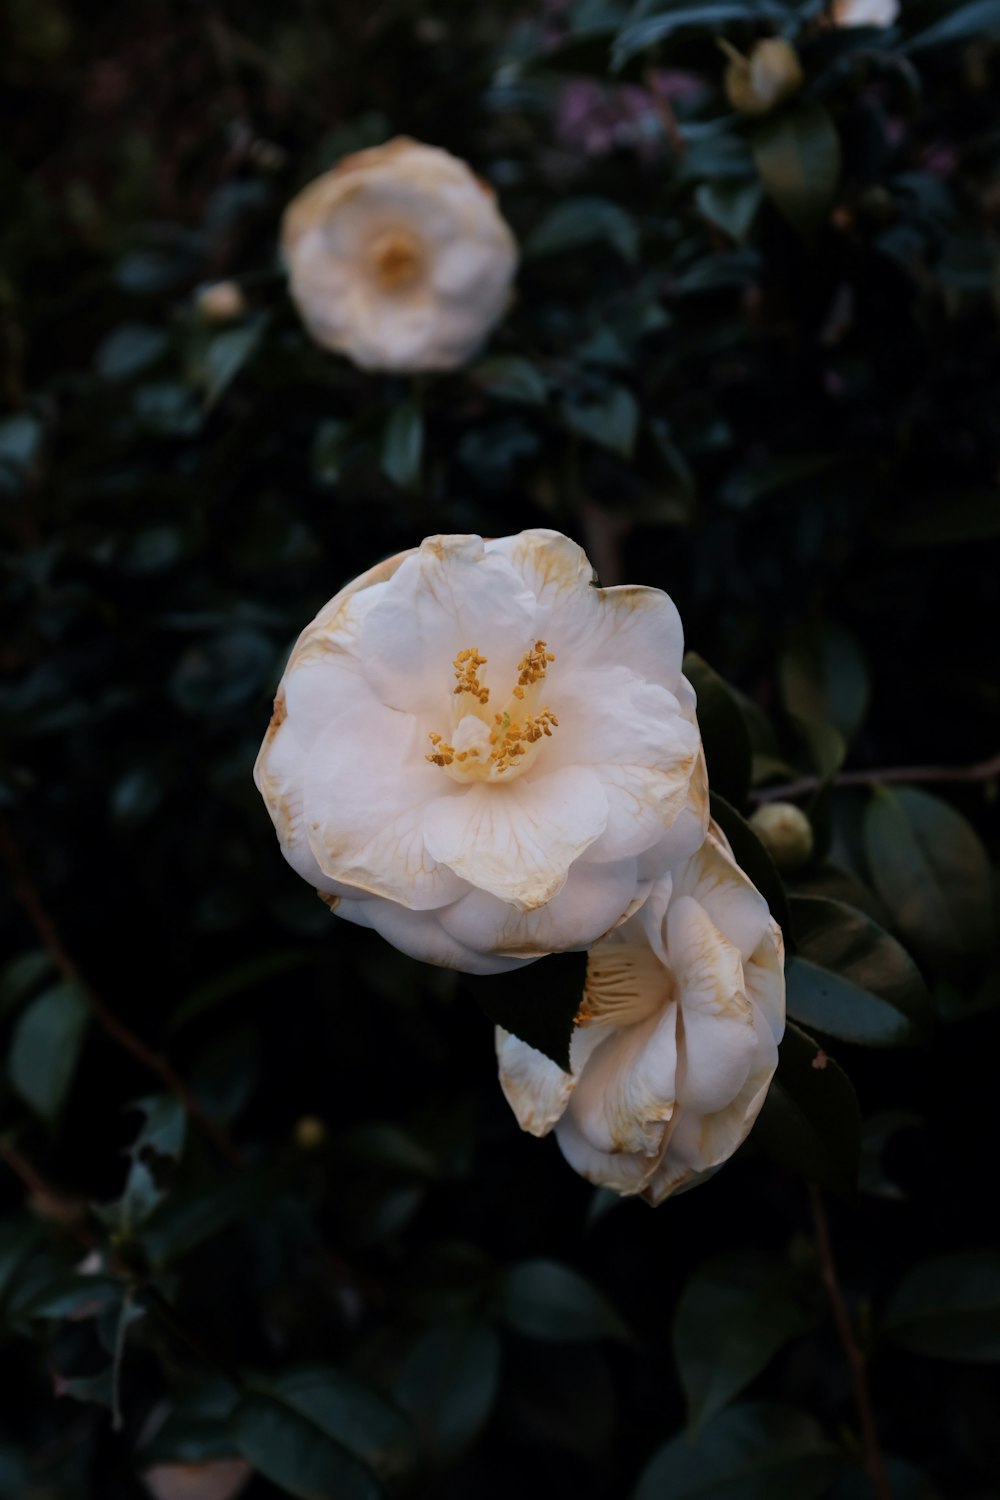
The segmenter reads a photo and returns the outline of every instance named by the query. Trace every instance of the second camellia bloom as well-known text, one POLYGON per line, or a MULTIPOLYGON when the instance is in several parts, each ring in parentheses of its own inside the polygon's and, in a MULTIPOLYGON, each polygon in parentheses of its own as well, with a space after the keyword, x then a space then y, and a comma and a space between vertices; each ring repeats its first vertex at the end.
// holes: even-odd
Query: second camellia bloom
POLYGON ((433 537, 369 571, 337 595, 302 634, 287 664, 255 773, 288 861, 344 917, 375 929, 401 950, 423 960, 475 973, 498 973, 556 951, 588 948, 642 906, 658 876, 702 846, 707 824, 707 790, 693 691, 681 672, 682 628, 669 596, 646 587, 597 588, 584 551, 557 532, 537 530, 495 540, 463 535, 433 537))

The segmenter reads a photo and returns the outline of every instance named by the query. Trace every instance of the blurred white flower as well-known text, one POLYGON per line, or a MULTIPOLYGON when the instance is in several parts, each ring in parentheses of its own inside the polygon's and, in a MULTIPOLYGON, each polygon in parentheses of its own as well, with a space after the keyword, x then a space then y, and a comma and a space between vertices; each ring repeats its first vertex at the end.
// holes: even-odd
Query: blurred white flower
POLYGON ((593 1183, 656 1203, 717 1169, 745 1139, 761 1107, 775 1069, 784 1022, 783 941, 764 900, 735 862, 720 830, 713 823, 702 849, 657 882, 642 910, 591 950, 585 992, 571 1041, 569 1073, 514 1036, 498 1028, 497 1045, 501 1084, 522 1128, 540 1136, 554 1128, 562 1152, 572 1167, 593 1183))
POLYGON ((154 1500, 234 1500, 246 1487, 253 1474, 251 1466, 241 1458, 222 1458, 195 1462, 170 1462, 157 1464, 146 1470, 142 1477, 154 1500))
POLYGON ((832 11, 832 19, 836 25, 846 27, 887 27, 893 25, 899 14, 899 0, 833 0, 832 11))
POLYGON ((767 113, 800 88, 805 77, 795 48, 782 38, 767 38, 755 42, 747 58, 726 42, 720 43, 730 60, 725 76, 725 88, 728 99, 733 108, 743 113, 754 115, 767 113))
POLYGON ((648 587, 597 588, 584 551, 558 532, 535 530, 498 540, 462 535, 433 537, 362 575, 333 599, 302 634, 287 665, 254 772, 287 859, 342 917, 374 928, 402 951, 429 962, 477 973, 498 973, 551 952, 586 948, 633 912, 666 866, 685 858, 701 843, 707 823, 707 789, 693 691, 681 673, 682 629, 668 595, 648 587))
POLYGON ((493 190, 450 153, 401 137, 349 156, 304 189, 288 206, 282 224, 282 249, 289 270, 291 295, 311 337, 323 347, 342 353, 363 369, 402 373, 455 368, 470 359, 506 309, 517 261, 517 244, 496 207, 493 190))
POLYGON ((196 298, 196 306, 199 315, 204 322, 210 324, 228 323, 237 320, 246 314, 247 306, 243 291, 236 282, 227 280, 206 285, 199 289, 196 298))

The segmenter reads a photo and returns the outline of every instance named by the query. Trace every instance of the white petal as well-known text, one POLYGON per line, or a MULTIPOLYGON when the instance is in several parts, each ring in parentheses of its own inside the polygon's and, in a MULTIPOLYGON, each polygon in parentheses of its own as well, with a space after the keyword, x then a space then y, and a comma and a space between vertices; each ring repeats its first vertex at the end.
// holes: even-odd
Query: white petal
POLYGON ((536 1136, 545 1136, 561 1116, 574 1086, 575 1079, 543 1054, 512 1034, 498 1027, 496 1031, 496 1046, 501 1087, 522 1129, 536 1136))
POLYGON ((634 1153, 658 1159, 675 1106, 677 1058, 677 1007, 669 1002, 645 1022, 619 1028, 598 1028, 609 1031, 586 1062, 568 1108, 577 1129, 595 1150, 609 1154, 634 1153))
POLYGON ((517 663, 536 638, 534 600, 510 565, 500 556, 484 552, 482 539, 475 536, 440 536, 427 539, 397 570, 375 607, 367 614, 362 631, 361 652, 365 673, 383 702, 391 707, 439 715, 438 733, 450 729, 454 679, 453 662, 459 651, 475 646, 488 659, 484 677, 496 704, 505 702, 516 680, 517 663))
POLYGON ((424 815, 424 843, 431 856, 470 884, 528 911, 546 903, 563 887, 571 863, 602 833, 607 817, 607 801, 599 781, 591 770, 574 767, 530 781, 526 776, 504 785, 479 783, 461 789, 459 795, 443 797, 429 804, 424 815))
POLYGON ((772 920, 761 942, 749 959, 744 961, 744 979, 746 991, 755 1012, 755 1020, 759 1031, 761 1019, 768 1028, 776 1045, 781 1041, 785 1023, 785 1002, 784 947, 782 933, 777 923, 772 920))
POLYGON ((544 906, 524 912, 484 890, 473 890, 440 912, 442 925, 460 941, 472 947, 514 956, 535 957, 550 953, 587 948, 617 924, 638 894, 635 859, 592 866, 579 861, 570 869, 564 887, 544 906))
POLYGON ((567 1110, 555 1126, 556 1139, 566 1162, 582 1177, 597 1186, 607 1187, 625 1196, 641 1194, 657 1169, 657 1158, 628 1153, 611 1153, 602 1151, 594 1147, 567 1110))
POLYGON ((415 719, 380 705, 366 688, 367 697, 358 696, 348 713, 335 718, 315 739, 306 768, 303 812, 309 845, 322 871, 331 878, 417 909, 433 908, 457 899, 464 887, 451 870, 440 868, 425 847, 423 832, 424 809, 429 802, 443 802, 440 770, 425 761, 415 719))
POLYGON ((667 914, 667 947, 674 973, 683 1017, 683 1066, 679 1095, 685 1112, 711 1113, 729 1104, 743 1086, 753 1062, 756 1046, 752 1007, 744 992, 742 966, 738 950, 724 938, 704 910, 689 896, 674 898, 667 914))
POLYGON ((637 677, 674 689, 678 687, 684 637, 677 609, 667 595, 658 589, 628 586, 605 589, 587 587, 593 572, 583 550, 559 534, 537 529, 491 543, 494 550, 503 551, 532 588, 541 605, 545 639, 560 660, 560 652, 580 663, 628 667, 637 677))
POLYGON ((481 953, 466 948, 445 932, 435 911, 412 911, 386 899, 375 896, 341 900, 331 907, 337 915, 355 924, 372 929, 403 953, 418 960, 461 972, 482 975, 500 974, 524 966, 524 960, 481 953))
POLYGON ((712 824, 704 844, 686 864, 675 871, 675 894, 691 896, 706 911, 719 931, 738 949, 743 958, 749 957, 770 927, 770 916, 766 902, 715 835, 718 825, 712 824))

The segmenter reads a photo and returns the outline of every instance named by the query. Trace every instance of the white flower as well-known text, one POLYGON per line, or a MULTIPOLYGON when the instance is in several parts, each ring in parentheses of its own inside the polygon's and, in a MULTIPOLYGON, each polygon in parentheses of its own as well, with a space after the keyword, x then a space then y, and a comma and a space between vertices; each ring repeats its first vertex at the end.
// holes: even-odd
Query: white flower
POLYGON ((288 206, 282 224, 282 250, 289 269, 291 295, 311 336, 323 347, 340 352, 364 369, 401 373, 454 368, 469 360, 505 311, 517 262, 517 246, 496 207, 493 190, 450 153, 402 137, 343 158, 336 167, 308 185, 288 206))
POLYGON ((342 917, 374 928, 406 954, 471 973, 500 972, 554 951, 586 948, 636 910, 663 869, 700 846, 707 823, 707 789, 692 688, 681 674, 682 632, 677 610, 664 592, 646 587, 597 588, 584 551, 558 532, 536 530, 486 542, 478 536, 436 536, 372 569, 337 595, 302 634, 287 665, 254 773, 288 859, 342 917))
POLYGON ((522 1128, 541 1137, 554 1127, 560 1148, 572 1167, 591 1182, 656 1203, 717 1169, 746 1137, 760 1109, 777 1063, 777 1046, 784 1028, 783 941, 763 899, 735 862, 720 830, 713 823, 702 849, 659 881, 641 911, 590 952, 585 992, 570 1045, 570 1074, 513 1035, 498 1028, 497 1045, 501 1084, 522 1128))
POLYGON ((836 25, 846 27, 887 27, 893 25, 899 14, 899 0, 834 0, 832 8, 832 18, 836 25))

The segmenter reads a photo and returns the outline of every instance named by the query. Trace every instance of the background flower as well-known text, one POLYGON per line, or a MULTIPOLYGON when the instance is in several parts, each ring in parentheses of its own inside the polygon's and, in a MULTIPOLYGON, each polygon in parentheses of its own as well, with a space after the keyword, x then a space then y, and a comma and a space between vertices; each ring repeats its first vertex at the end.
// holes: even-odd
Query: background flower
POLYGON ((775 1069, 784 1023, 783 941, 763 899, 736 863, 720 829, 713 823, 702 849, 659 880, 641 911, 590 951, 586 986, 570 1047, 570 1073, 501 1027, 496 1033, 501 1085, 523 1129, 540 1136, 554 1129, 562 1152, 572 1166, 593 1183, 656 1203, 717 1169, 745 1139, 759 1112, 775 1069))
POLYGON ((289 270, 291 294, 311 336, 324 347, 342 353, 364 369, 398 372, 451 369, 467 361, 505 311, 517 262, 516 243, 495 205, 493 190, 449 152, 401 137, 343 158, 333 169, 307 186, 287 207, 282 226, 282 248, 289 270))
POLYGON ((682 634, 676 609, 664 592, 647 588, 597 589, 583 549, 557 533, 539 530, 487 542, 476 536, 437 536, 369 571, 330 602, 298 641, 283 677, 255 773, 288 859, 341 916, 374 928, 410 955, 473 972, 496 972, 552 952, 586 947, 642 902, 665 862, 683 857, 700 844, 708 811, 692 689, 681 674, 682 634))

